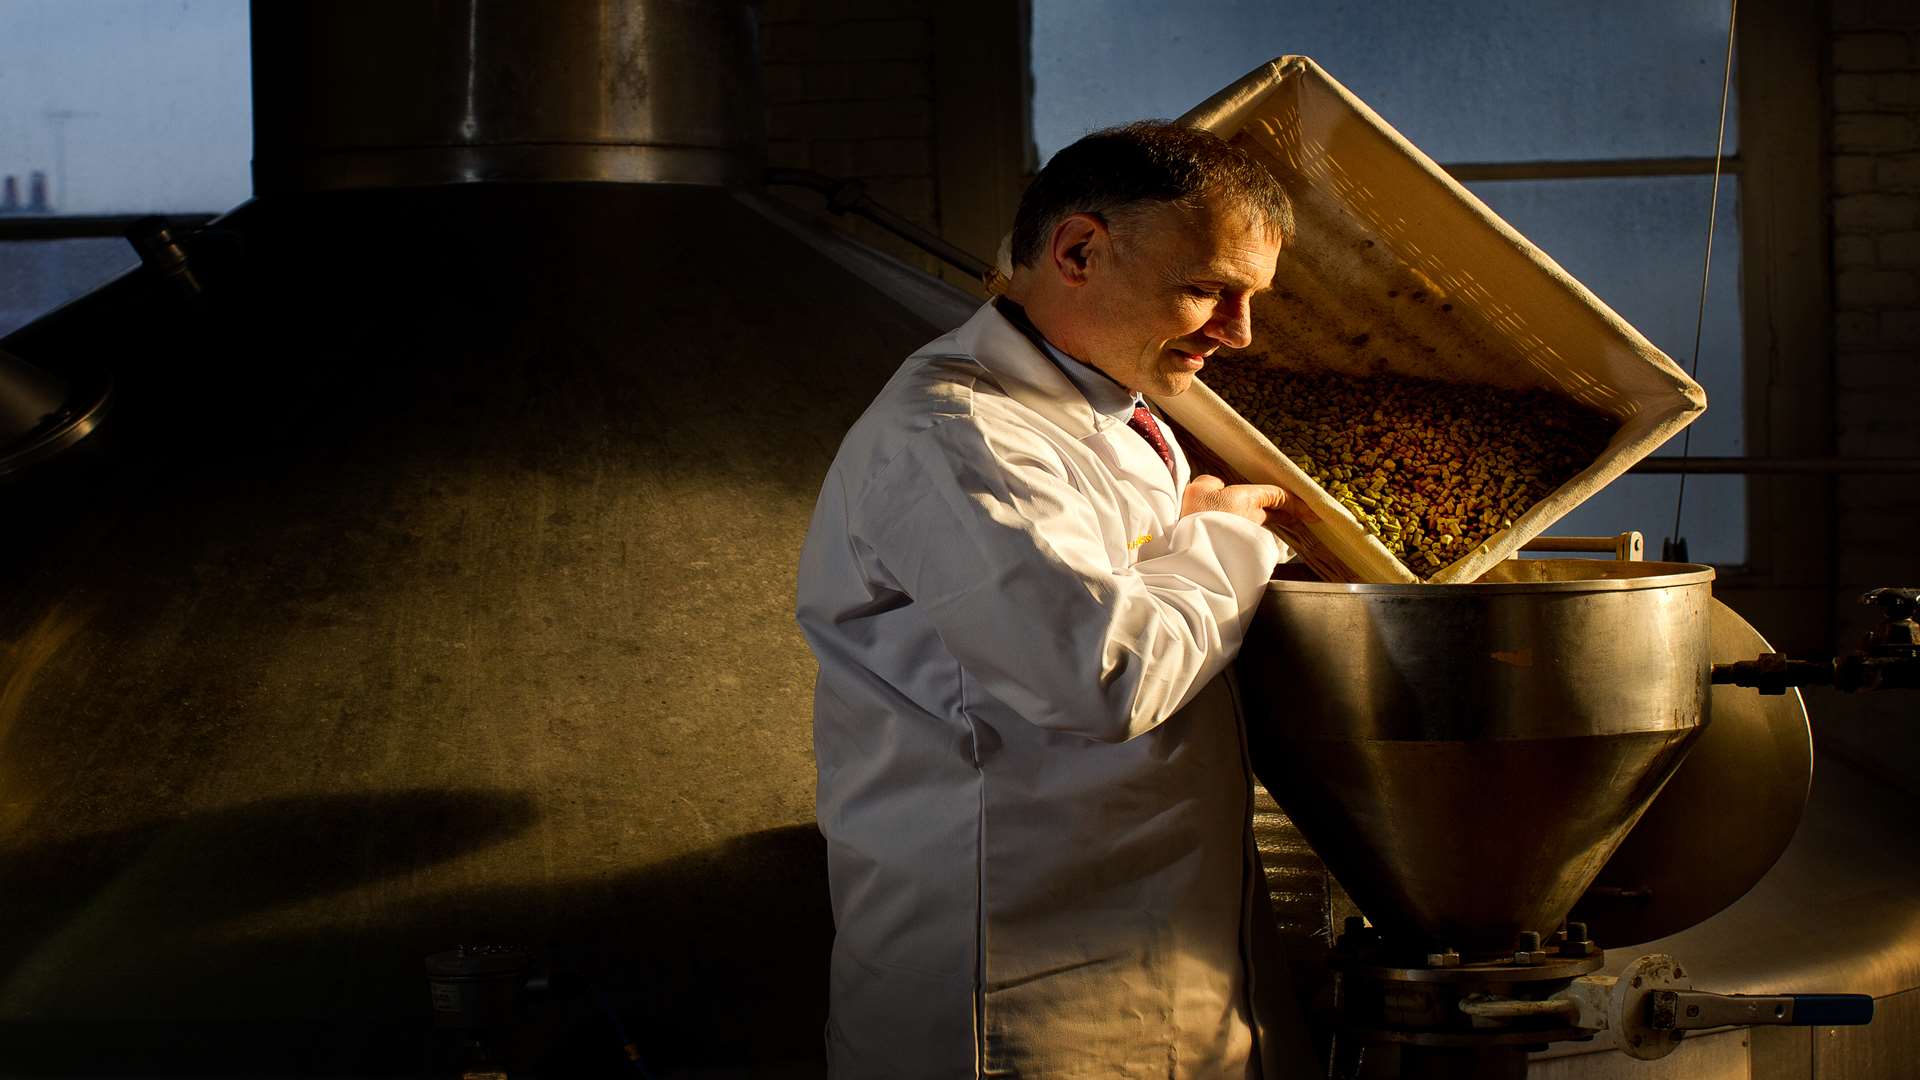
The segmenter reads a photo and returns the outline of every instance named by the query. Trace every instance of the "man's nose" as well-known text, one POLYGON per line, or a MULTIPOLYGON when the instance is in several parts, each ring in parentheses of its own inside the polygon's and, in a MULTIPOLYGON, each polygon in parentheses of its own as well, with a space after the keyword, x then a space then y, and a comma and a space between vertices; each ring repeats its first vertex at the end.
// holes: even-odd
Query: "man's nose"
POLYGON ((1207 326, 1207 334, 1230 348, 1244 348, 1251 344, 1252 338, 1250 315, 1250 302, 1245 299, 1231 301, 1223 300, 1215 311, 1213 320, 1207 326))

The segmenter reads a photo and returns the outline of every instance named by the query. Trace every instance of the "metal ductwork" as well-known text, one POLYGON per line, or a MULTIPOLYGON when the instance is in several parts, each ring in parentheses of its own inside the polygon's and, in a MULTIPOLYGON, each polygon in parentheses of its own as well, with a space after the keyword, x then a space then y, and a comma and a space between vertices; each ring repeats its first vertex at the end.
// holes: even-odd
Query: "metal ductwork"
POLYGON ((430 1021, 469 966, 499 984, 520 952, 455 952, 429 983, 422 961, 461 946, 520 946, 549 998, 521 1014, 537 1031, 531 1063, 551 1075, 594 1075, 632 1043, 656 1071, 688 1075, 812 1075, 818 1067, 829 921, 809 750, 813 663, 791 620, 791 570, 820 479, 842 433, 903 356, 971 311, 974 301, 916 271, 796 220, 750 187, 761 147, 753 13, 748 3, 271 2, 254 4, 258 198, 181 241, 197 296, 138 271, 8 337, 4 350, 74 386, 113 370, 116 410, 98 432, 62 456, 0 482, 0 923, 0 1069, 48 1074, 282 1075, 419 1072, 474 1048, 430 1021))

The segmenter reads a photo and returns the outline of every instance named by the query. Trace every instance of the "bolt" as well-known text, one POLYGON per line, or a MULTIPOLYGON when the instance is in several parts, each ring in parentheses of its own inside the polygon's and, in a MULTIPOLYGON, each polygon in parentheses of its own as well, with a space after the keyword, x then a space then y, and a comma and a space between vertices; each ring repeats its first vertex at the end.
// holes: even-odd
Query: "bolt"
POLYGON ((1533 931, 1525 931, 1520 934, 1519 941, 1519 951, 1534 952, 1539 950, 1541 941, 1540 933, 1533 931))
POLYGON ((1429 953, 1426 957, 1426 966, 1436 968, 1450 968, 1459 966, 1461 961, 1460 954, 1455 950, 1450 948, 1441 952, 1429 953))
POLYGON ((1588 925, 1584 922, 1573 921, 1566 924, 1566 936, 1569 941, 1578 942, 1590 941, 1588 925))
POLYGON ((1687 1016, 1691 1018, 1699 1016, 1701 1011, 1699 1005, 1690 1005, 1687 1009, 1687 1016))

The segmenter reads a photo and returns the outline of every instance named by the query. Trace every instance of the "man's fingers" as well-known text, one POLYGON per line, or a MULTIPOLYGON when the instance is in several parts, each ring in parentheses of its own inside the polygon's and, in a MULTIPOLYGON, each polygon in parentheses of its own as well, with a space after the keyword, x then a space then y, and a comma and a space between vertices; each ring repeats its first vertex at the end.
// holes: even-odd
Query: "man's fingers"
POLYGON ((1181 516, 1196 512, 1211 509, 1226 509, 1226 507, 1217 505, 1223 498, 1221 494, 1226 485, 1219 477, 1203 474, 1192 479, 1182 492, 1181 503, 1181 516))
POLYGON ((1284 490, 1275 485, 1246 483, 1229 486, 1225 490, 1225 495, 1246 507, 1263 509, 1282 505, 1287 497, 1284 490))
POLYGON ((1202 474, 1192 478, 1188 486, 1187 491, 1196 491, 1200 494, 1211 494, 1221 490, 1226 487, 1225 483, 1221 478, 1208 474, 1202 474))
POLYGON ((1312 515, 1299 500, 1277 485, 1265 484, 1226 484, 1218 476, 1202 475, 1194 478, 1184 491, 1182 514, 1205 510, 1218 510, 1235 514, 1253 522, 1271 524, 1282 521, 1312 520, 1312 515))
POLYGON ((1274 487, 1273 491, 1277 492, 1279 497, 1273 501, 1264 503, 1266 519, 1265 523, 1270 527, 1302 525, 1317 521, 1318 517, 1305 501, 1284 489, 1274 487))

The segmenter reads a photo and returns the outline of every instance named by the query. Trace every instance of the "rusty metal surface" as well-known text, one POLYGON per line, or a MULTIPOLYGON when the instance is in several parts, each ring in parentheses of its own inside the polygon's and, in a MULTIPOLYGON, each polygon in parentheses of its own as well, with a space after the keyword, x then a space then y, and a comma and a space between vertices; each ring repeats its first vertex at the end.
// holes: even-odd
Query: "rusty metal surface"
MULTIPOLYGON (((1712 720, 1672 778, 1595 880, 1595 888, 1575 906, 1574 917, 1586 921, 1597 941, 1611 950, 1641 944, 1699 923, 1740 898, 1774 865, 1789 844, 1804 812, 1814 773, 1811 732, 1799 691, 1767 696, 1741 687, 1716 686, 1711 690, 1712 720)), ((1712 663, 1769 653, 1771 647, 1743 618, 1716 600, 1712 603, 1709 627, 1712 663)))
POLYGON ((1352 896, 1386 935, 1482 954, 1510 952, 1521 931, 1551 932, 1667 777, 1699 724, 1706 697, 1708 575, 1697 568, 1645 563, 1601 564, 1586 560, 1528 560, 1509 563, 1511 580, 1472 586, 1374 586, 1275 581, 1236 668, 1248 705, 1249 737, 1256 771, 1352 896))
POLYGON ((125 357, 120 410, 92 440, 1 491, 9 525, 0 536, 0 1045, 8 1068, 45 1074, 359 1074, 417 1067, 427 1002, 422 958, 462 942, 521 943, 606 979, 656 1068, 727 1065, 762 1075, 818 1067, 830 926, 809 739, 813 662, 791 619, 791 569, 821 478, 842 432, 905 355, 940 330, 721 190, 652 186, 472 186, 258 203, 237 220, 247 260, 207 265, 206 307, 183 306, 132 281, 9 338, 5 347, 41 362, 125 357))

